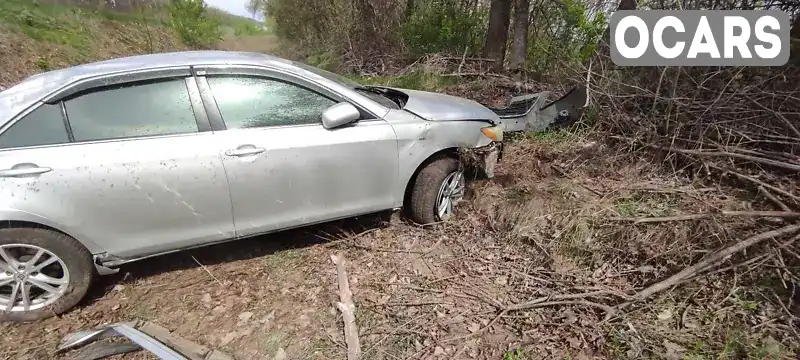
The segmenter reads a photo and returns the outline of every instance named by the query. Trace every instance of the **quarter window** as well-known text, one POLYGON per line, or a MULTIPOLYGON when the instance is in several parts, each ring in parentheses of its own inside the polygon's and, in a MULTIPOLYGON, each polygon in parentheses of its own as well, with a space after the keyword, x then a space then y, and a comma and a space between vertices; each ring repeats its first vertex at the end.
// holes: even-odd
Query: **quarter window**
POLYGON ((75 141, 85 141, 199 132, 184 79, 173 80, 148 82, 103 89, 86 93, 65 102, 67 113, 75 141))
POLYGON ((317 124, 321 123, 321 116, 325 109, 337 103, 335 101, 310 90, 281 81, 269 79, 252 77, 208 77, 208 81, 221 114, 228 129, 247 128, 288 125, 317 124))
POLYGON ((69 142, 68 134, 62 117, 61 108, 59 104, 54 105, 44 104, 19 120, 0 136, 0 149, 34 146, 60 144, 69 142))

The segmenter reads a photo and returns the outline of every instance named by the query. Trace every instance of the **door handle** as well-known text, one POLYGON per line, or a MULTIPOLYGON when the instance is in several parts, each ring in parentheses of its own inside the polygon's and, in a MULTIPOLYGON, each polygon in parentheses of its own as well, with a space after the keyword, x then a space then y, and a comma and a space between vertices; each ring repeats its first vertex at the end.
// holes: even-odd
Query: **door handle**
POLYGON ((21 168, 14 167, 4 170, 0 170, 0 177, 18 177, 23 176, 38 175, 52 171, 52 168, 46 167, 42 167, 35 166, 31 167, 19 167, 21 168))
POLYGON ((241 147, 236 149, 226 151, 225 154, 229 156, 235 156, 239 157, 243 156, 254 155, 262 153, 267 150, 263 148, 253 147, 249 147, 243 148, 241 147))

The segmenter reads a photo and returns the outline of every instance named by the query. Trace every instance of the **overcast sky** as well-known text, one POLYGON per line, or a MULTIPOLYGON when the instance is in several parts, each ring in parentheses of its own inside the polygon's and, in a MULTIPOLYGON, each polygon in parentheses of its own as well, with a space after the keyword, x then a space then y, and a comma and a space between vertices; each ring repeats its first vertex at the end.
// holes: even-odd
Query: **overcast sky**
POLYGON ((211 6, 219 8, 236 15, 244 16, 253 18, 251 14, 246 10, 245 4, 247 0, 205 0, 205 2, 211 6))

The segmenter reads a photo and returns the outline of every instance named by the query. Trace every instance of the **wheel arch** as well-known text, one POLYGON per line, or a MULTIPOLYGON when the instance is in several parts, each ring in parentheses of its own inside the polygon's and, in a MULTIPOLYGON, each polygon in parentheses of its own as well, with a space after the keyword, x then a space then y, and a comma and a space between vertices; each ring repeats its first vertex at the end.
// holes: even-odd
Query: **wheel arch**
POLYGON ((459 147, 446 147, 448 148, 441 149, 431 154, 418 164, 416 166, 414 171, 406 181, 403 196, 403 205, 404 209, 408 209, 411 194, 413 187, 418 175, 423 168, 432 162, 441 158, 446 157, 453 158, 457 160, 459 159, 459 147))
POLYGON ((66 227, 34 214, 16 211, 6 211, 0 210, 0 229, 9 228, 38 228, 45 229, 63 234, 74 239, 84 246, 91 254, 95 255, 105 252, 96 243, 81 236, 74 231, 71 231, 66 227))

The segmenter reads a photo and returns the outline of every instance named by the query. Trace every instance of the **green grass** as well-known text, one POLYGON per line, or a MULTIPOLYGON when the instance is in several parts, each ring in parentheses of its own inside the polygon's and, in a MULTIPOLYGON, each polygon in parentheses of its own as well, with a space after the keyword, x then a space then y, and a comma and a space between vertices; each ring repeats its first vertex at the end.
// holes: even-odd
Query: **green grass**
MULTIPOLYGON (((133 23, 144 25, 169 27, 171 23, 169 14, 165 8, 135 10, 131 12, 120 12, 61 4, 43 4, 30 0, 0 0, 0 27, 4 27, 13 31, 20 32, 35 40, 68 46, 81 54, 92 53, 93 39, 101 29, 100 24, 104 22, 133 23)), ((211 15, 219 19, 223 30, 230 35, 257 35, 268 34, 260 26, 259 22, 243 17, 230 14, 218 9, 211 8, 211 15)))
POLYGON ((505 352, 503 355, 503 360, 525 360, 530 358, 527 355, 523 350, 519 349, 513 349, 515 350, 510 350, 505 352))
POLYGON ((399 76, 349 76, 354 80, 365 85, 376 85, 427 91, 441 91, 445 87, 449 85, 453 85, 458 83, 458 79, 454 77, 447 77, 433 73, 421 71, 415 71, 408 74, 399 76))
POLYGON ((616 202, 617 210, 622 217, 660 217, 669 215, 673 206, 669 201, 669 199, 662 199, 662 201, 652 198, 641 198, 634 196, 635 197, 623 198, 616 202))
POLYGON ((23 33, 35 40, 67 45, 78 50, 88 51, 90 44, 90 32, 84 19, 84 10, 76 7, 61 5, 42 5, 33 3, 28 0, 2 0, 0 4, 0 22, 5 26, 23 33))
POLYGON ((223 33, 228 36, 244 36, 267 35, 271 33, 261 27, 265 24, 253 19, 228 13, 220 9, 209 7, 208 10, 211 16, 216 17, 220 22, 223 33))

